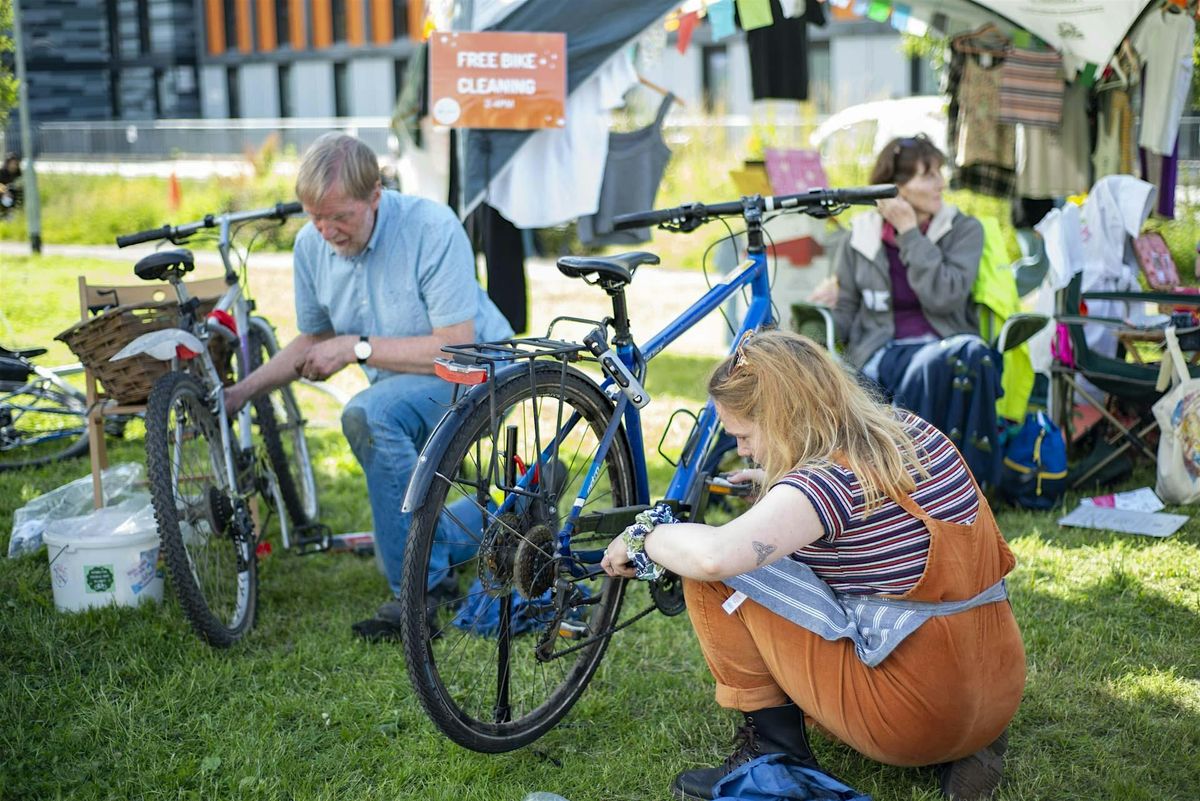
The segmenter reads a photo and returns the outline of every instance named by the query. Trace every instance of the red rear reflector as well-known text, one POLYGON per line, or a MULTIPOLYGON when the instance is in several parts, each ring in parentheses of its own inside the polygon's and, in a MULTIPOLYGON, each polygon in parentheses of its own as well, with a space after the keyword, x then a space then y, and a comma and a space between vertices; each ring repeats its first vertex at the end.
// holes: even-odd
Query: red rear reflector
POLYGON ((488 369, 484 366, 463 365, 446 358, 436 358, 434 362, 435 374, 442 379, 453 383, 465 385, 480 385, 488 380, 488 369))
POLYGON ((176 357, 183 361, 187 361, 196 358, 199 354, 182 345, 176 345, 176 357))

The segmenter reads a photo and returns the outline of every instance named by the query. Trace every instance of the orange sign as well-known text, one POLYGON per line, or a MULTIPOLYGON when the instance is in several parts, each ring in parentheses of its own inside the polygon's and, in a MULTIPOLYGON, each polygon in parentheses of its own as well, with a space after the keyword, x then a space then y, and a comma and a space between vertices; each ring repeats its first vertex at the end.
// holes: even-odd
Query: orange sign
POLYGON ((562 33, 470 32, 435 32, 430 39, 430 111, 435 123, 454 127, 514 129, 560 128, 565 126, 566 66, 566 36, 562 33))

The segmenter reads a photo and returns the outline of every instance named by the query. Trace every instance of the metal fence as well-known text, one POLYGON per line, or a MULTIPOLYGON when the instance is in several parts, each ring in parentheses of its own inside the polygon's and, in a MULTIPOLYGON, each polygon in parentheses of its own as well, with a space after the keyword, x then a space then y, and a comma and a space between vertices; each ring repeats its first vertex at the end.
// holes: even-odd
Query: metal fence
MULTIPOLYGON (((271 142, 281 155, 302 152, 317 136, 332 129, 341 129, 363 138, 378 154, 396 151, 388 117, 363 117, 359 118, 169 120, 128 122, 42 123, 34 131, 38 159, 103 161, 226 158, 258 153, 271 142)), ((755 127, 745 115, 714 118, 668 120, 667 140, 685 141, 694 131, 720 129, 724 134, 724 143, 731 148, 739 148, 755 127)), ((1182 118, 1179 135, 1180 183, 1192 186, 1200 185, 1200 115, 1182 118)), ((10 125, 7 131, 0 130, 0 151, 19 150, 15 127, 10 125)), ((788 140, 783 145, 800 146, 798 126, 784 126, 772 131, 788 140)))

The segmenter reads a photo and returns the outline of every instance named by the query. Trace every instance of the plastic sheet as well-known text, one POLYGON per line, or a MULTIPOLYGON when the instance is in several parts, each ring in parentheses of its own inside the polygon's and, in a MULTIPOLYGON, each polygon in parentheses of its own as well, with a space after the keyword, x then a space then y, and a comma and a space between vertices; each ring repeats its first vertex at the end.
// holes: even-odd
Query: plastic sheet
MULTIPOLYGON (((38 552, 43 543, 43 534, 52 522, 85 517, 92 518, 93 506, 92 476, 86 475, 35 498, 14 512, 12 533, 7 554, 10 558, 38 552)), ((112 533, 125 521, 139 514, 151 514, 149 497, 144 488, 144 466, 139 463, 123 463, 109 467, 102 474, 105 507, 104 514, 95 516, 91 523, 79 525, 104 526, 97 533, 112 533)))

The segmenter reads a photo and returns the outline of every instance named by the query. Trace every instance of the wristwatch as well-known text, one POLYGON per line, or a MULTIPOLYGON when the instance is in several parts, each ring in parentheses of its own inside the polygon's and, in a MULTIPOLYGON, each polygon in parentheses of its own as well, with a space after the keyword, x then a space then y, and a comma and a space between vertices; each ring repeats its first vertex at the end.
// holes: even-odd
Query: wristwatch
POLYGON ((367 335, 361 335, 359 340, 354 346, 353 351, 359 365, 366 363, 373 353, 373 349, 370 343, 367 335))

